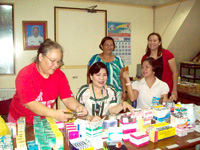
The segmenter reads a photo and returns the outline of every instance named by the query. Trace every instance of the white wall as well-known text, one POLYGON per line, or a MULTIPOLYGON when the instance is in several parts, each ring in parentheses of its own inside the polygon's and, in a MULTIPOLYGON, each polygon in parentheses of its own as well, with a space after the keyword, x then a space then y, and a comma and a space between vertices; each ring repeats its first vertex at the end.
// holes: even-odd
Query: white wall
POLYGON ((172 41, 177 32, 181 26, 192 8, 195 3, 196 0, 187 0, 189 1, 184 1, 163 7, 159 7, 155 9, 155 32, 159 32, 162 37, 163 46, 164 48, 168 48, 169 45, 172 41))
MULTIPOLYGON (((130 72, 130 76, 136 76, 136 64, 139 64, 142 56, 145 52, 147 41, 147 35, 153 31, 153 11, 151 8, 120 5, 116 5, 99 3, 77 2, 58 0, 1 0, 1 3, 14 3, 14 14, 15 20, 14 24, 15 34, 15 42, 16 62, 15 60, 16 68, 16 74, 25 66, 31 63, 34 56, 36 56, 36 50, 23 50, 23 44, 22 21, 35 20, 47 21, 48 31, 48 37, 54 40, 54 6, 66 7, 87 8, 94 5, 98 5, 97 9, 107 10, 108 21, 129 22, 131 23, 131 31, 132 37, 131 41, 132 53, 132 63, 129 67, 130 72)), ((173 39, 193 5, 196 0, 186 0, 188 1, 183 1, 178 10, 176 12, 179 3, 175 3, 175 4, 157 8, 155 13, 156 17, 155 20, 155 26, 156 32, 158 32, 162 35, 164 32, 163 39, 163 45, 166 49, 173 39), (171 19, 175 11, 176 13, 173 19, 171 19), (167 25, 169 27, 166 29, 167 25)), ((86 83, 86 68, 81 69, 62 69, 66 75, 70 83, 73 92, 76 95, 78 89, 81 85, 86 83), (78 76, 78 78, 74 80, 73 76, 78 76)), ((15 82, 16 75, 5 75, 0 77, 0 88, 15 88, 14 82, 15 82)), ((81 30, 85 30, 84 28, 81 30)), ((99 53, 101 52, 99 49, 99 53)))
MULTIPOLYGON (((15 32, 15 42, 16 62, 15 60, 16 68, 16 74, 25 66, 31 63, 34 56, 36 56, 36 50, 24 50, 23 47, 22 21, 26 21, 33 20, 37 21, 39 20, 43 21, 47 21, 48 35, 49 38, 54 39, 54 6, 67 7, 86 8, 94 5, 98 5, 97 9, 107 10, 108 21, 129 22, 131 23, 132 38, 131 43, 132 41, 132 63, 129 67, 131 76, 136 76, 136 64, 139 63, 141 58, 144 53, 146 45, 146 35, 152 31, 153 25, 153 16, 151 8, 139 7, 128 6, 120 5, 106 5, 102 3, 73 2, 71 1, 46 0, 1 0, 1 2, 6 3, 13 3, 14 7, 15 27, 14 26, 15 32)), ((86 83, 86 68, 81 69, 63 69, 63 70, 68 78, 73 92, 76 94, 77 88, 81 85, 86 83), (79 79, 73 79, 73 76, 79 76, 79 79)), ((11 88, 15 87, 14 83, 15 81, 16 75, 7 75, 3 76, 0 76, 0 88, 11 88)), ((85 30, 84 28, 81 30, 85 30)), ((99 49, 99 53, 101 52, 99 49)))

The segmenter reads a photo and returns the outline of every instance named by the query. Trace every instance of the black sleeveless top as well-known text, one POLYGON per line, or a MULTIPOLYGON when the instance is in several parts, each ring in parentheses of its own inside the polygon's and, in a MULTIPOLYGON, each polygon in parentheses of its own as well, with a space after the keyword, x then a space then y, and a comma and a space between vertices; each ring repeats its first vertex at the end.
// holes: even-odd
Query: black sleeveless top
POLYGON ((159 79, 162 80, 163 68, 163 60, 162 56, 160 57, 156 60, 157 62, 157 67, 155 72, 155 76, 159 79))

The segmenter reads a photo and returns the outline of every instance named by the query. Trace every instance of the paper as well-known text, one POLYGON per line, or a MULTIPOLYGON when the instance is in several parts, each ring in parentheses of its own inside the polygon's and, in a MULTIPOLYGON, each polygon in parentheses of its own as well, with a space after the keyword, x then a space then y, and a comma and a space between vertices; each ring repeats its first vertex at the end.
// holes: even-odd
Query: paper
POLYGON ((88 127, 91 128, 96 129, 94 128, 102 127, 104 120, 106 117, 104 117, 104 118, 97 122, 89 122, 88 127))
POLYGON ((195 142, 200 140, 200 136, 199 138, 196 138, 188 140, 186 141, 190 143, 195 142))
POLYGON ((174 145, 166 146, 169 150, 170 149, 175 148, 180 146, 176 144, 172 144, 174 145))

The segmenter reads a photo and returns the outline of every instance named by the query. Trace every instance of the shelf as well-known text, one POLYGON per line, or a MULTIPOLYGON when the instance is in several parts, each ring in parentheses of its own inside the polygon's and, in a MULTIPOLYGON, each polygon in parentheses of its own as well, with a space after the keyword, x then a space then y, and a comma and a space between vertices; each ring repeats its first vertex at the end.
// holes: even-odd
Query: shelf
POLYGON ((196 80, 200 80, 200 76, 198 75, 197 74, 194 78, 194 75, 182 75, 181 79, 182 78, 194 79, 195 77, 196 80))
POLYGON ((189 80, 187 81, 192 80, 193 80, 194 84, 196 82, 194 81, 200 80, 200 75, 197 75, 197 73, 198 71, 196 70, 200 69, 200 63, 198 62, 191 62, 185 61, 187 62, 180 62, 180 77, 189 80), (187 69, 187 74, 182 74, 183 69, 187 69), (191 71, 191 70, 193 70, 192 74, 191 71))

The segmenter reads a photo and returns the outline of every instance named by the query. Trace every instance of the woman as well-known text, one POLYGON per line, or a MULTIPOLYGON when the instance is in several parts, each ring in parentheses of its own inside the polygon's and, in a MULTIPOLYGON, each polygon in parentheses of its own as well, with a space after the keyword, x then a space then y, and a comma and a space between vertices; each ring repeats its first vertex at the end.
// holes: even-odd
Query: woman
POLYGON ((26 122, 29 124, 33 123, 33 118, 37 115, 51 117, 63 122, 69 120, 67 119, 73 116, 65 114, 66 109, 61 109, 57 110, 51 109, 54 103, 59 95, 66 107, 74 111, 81 111, 83 115, 87 114, 86 108, 79 103, 73 96, 73 94, 68 83, 68 81, 65 75, 59 68, 63 63, 62 58, 63 60, 63 50, 61 46, 57 43, 47 38, 43 43, 41 43, 34 62, 27 66, 22 69, 18 74, 16 80, 16 93, 13 97, 12 101, 10 105, 8 118, 9 122, 16 122, 18 118, 22 116, 26 117, 26 122))
POLYGON ((133 102, 133 101, 137 100, 137 108, 145 109, 146 108, 151 108, 153 98, 160 98, 162 97, 164 102, 168 101, 168 95, 169 89, 168 85, 164 82, 155 77, 156 63, 155 59, 150 57, 145 59, 142 62, 142 74, 144 78, 143 77, 140 81, 136 81, 132 83, 131 82, 129 76, 128 71, 124 72, 123 75, 124 78, 126 82, 129 99, 133 102))
MULTIPOLYGON (((94 55, 90 60, 88 64, 88 70, 90 69, 91 65, 95 63, 96 62, 103 62, 107 67, 109 74, 108 78, 107 83, 113 85, 115 88, 117 92, 117 103, 119 104, 121 100, 127 100, 127 93, 126 89, 125 82, 122 75, 125 66, 123 60, 118 56, 113 55, 112 52, 114 51, 115 47, 115 43, 112 37, 108 37, 108 36, 103 38, 99 46, 99 47, 102 51, 102 53, 94 55)), ((88 78, 87 82, 89 85, 89 75, 88 78)))
POLYGON ((163 81, 167 83, 170 89, 169 94, 169 99, 172 100, 177 100, 177 88, 178 72, 175 59, 173 54, 168 50, 163 49, 162 47, 162 43, 161 36, 157 33, 151 33, 148 37, 148 43, 146 51, 146 53, 142 58, 142 62, 145 58, 152 57, 157 61, 159 65, 157 70, 156 71, 156 77, 163 81))
POLYGON ((105 64, 101 62, 96 62, 90 67, 89 72, 90 84, 84 85, 81 87, 77 95, 77 99, 80 103, 84 105, 88 111, 88 113, 87 120, 94 121, 99 121, 101 118, 98 116, 103 116, 108 114, 108 113, 112 114, 116 114, 120 112, 124 108, 124 112, 128 107, 129 110, 133 109, 131 105, 124 101, 123 101, 119 104, 117 104, 116 96, 116 92, 114 86, 107 84, 106 84, 108 77, 108 72, 107 68, 105 64))

